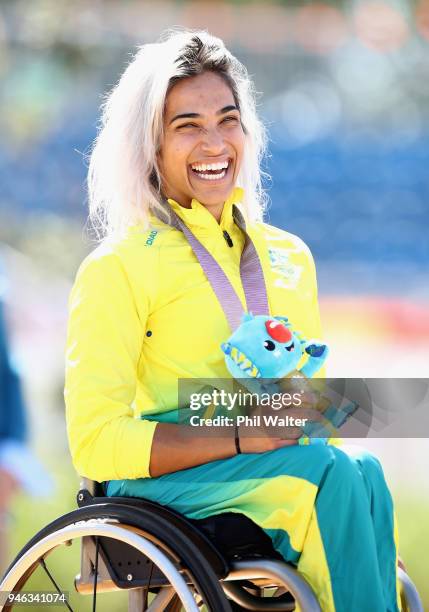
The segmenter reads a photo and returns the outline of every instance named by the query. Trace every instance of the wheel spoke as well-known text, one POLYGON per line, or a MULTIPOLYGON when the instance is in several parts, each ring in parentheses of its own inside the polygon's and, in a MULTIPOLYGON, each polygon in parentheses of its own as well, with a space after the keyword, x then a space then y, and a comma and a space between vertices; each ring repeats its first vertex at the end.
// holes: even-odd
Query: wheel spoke
POLYGON ((144 605, 143 610, 147 610, 148 604, 148 597, 150 586, 151 581, 153 572, 154 564, 155 563, 151 562, 150 572, 149 574, 149 578, 147 586, 145 590, 145 594, 144 605))
POLYGON ((92 612, 96 612, 96 602, 97 590, 98 570, 98 566, 99 544, 99 538, 95 537, 96 544, 95 549, 95 555, 94 576, 94 580, 93 601, 93 607, 92 612))
POLYGON ((58 595, 64 596, 64 600, 63 602, 66 607, 71 611, 69 612, 74 612, 67 600, 67 598, 53 577, 51 573, 48 569, 45 562, 43 557, 42 557, 39 562, 42 567, 46 573, 57 591, 58 595))

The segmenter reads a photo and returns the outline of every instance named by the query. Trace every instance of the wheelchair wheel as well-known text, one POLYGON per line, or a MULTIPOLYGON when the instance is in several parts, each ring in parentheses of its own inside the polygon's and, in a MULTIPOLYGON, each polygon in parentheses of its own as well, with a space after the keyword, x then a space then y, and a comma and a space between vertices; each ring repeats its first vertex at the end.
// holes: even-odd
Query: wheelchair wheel
POLYGON ((54 601, 65 609, 82 612, 87 610, 132 611, 198 612, 202 610, 232 612, 214 571, 195 545, 179 531, 157 516, 145 517, 137 510, 106 503, 81 508, 55 520, 33 537, 17 556, 8 569, 0 585, 0 592, 13 592, 8 602, 0 601, 0 610, 7 611, 31 601, 35 610, 43 610, 54 601), (84 561, 76 542, 84 543, 82 550, 89 550, 91 555, 84 561), (79 566, 90 570, 86 582, 79 573, 79 566))

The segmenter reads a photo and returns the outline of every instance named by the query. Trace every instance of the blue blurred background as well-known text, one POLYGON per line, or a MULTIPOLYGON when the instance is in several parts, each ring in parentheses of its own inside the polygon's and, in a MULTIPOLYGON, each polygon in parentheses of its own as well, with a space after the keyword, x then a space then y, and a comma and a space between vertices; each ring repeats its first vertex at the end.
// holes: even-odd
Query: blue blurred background
MULTIPOLYGON (((299 235, 310 246, 316 261, 325 336, 333 350, 328 371, 331 376, 427 377, 429 372, 429 78, 429 2, 404 0, 331 2, 114 1, 4 0, 0 2, 0 255, 7 269, 9 288, 6 303, 14 359, 21 370, 35 450, 56 476, 57 490, 40 516, 23 522, 28 497, 22 496, 16 500, 13 548, 21 546, 49 517, 72 508, 77 482, 68 457, 63 411, 63 358, 68 294, 78 264, 96 244, 86 230, 86 156, 94 136, 102 94, 116 82, 137 45, 155 40, 163 29, 176 25, 207 29, 220 37, 248 68, 260 93, 259 109, 269 128, 271 152, 264 165, 273 178, 265 183, 272 200, 266 220, 299 235)), ((429 545, 428 439, 364 441, 381 458, 397 504, 402 553, 429 604, 429 592, 424 576, 429 566, 422 550, 429 545)))

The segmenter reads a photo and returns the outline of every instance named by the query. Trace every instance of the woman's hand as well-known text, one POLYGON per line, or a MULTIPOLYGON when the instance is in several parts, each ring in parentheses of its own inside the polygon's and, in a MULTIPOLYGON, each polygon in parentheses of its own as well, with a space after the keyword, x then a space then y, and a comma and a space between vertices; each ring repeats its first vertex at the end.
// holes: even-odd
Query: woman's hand
POLYGON ((301 405, 285 407, 277 411, 270 406, 258 406, 250 411, 248 423, 238 425, 238 433, 241 453, 260 453, 277 449, 286 446, 296 445, 303 434, 303 429, 308 422, 320 422, 323 418, 320 412, 313 409, 315 398, 314 394, 306 393, 301 395, 301 405))

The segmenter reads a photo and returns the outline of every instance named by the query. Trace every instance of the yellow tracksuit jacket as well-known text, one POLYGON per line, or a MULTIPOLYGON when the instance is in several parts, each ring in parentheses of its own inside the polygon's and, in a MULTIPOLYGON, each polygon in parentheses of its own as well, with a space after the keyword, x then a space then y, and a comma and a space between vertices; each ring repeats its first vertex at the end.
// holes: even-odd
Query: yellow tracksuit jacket
MULTIPOLYGON (((148 477, 152 439, 157 423, 140 417, 177 408, 177 383, 179 378, 230 378, 220 346, 231 333, 220 305, 201 267, 182 233, 151 216, 151 229, 145 230, 139 225, 131 226, 124 239, 102 243, 81 263, 70 296, 66 354, 65 393, 67 428, 73 463, 80 475, 99 481, 115 479, 148 477)), ((312 256, 307 246, 296 236, 264 223, 254 223, 246 226, 262 262, 271 315, 286 315, 294 326, 309 339, 321 337, 315 268, 312 256)), ((193 199, 191 209, 182 208, 175 200, 169 200, 172 207, 221 265, 245 307, 245 300, 238 267, 245 237, 232 219, 232 204, 240 201, 243 191, 237 187, 226 201, 219 224, 202 204, 193 199), (223 235, 223 229, 231 236, 233 247, 229 247, 223 235)))

